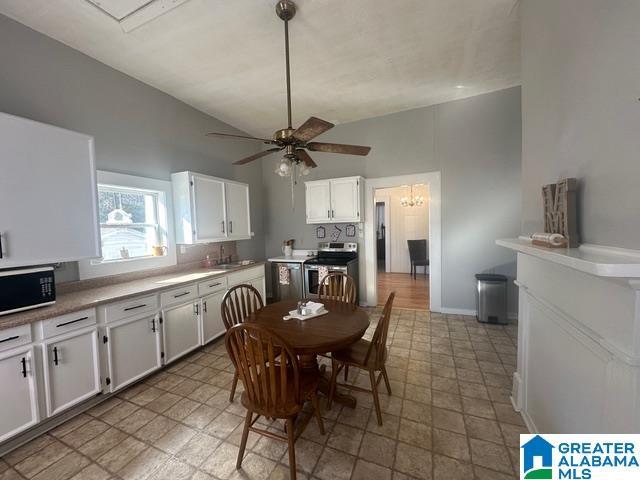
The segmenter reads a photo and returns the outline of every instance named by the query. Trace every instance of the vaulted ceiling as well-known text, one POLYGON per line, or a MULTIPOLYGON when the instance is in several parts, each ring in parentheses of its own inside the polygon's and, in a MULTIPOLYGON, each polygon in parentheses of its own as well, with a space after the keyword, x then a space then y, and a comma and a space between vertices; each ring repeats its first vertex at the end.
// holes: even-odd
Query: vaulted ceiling
MULTIPOLYGON (((516 85, 520 82, 520 45, 517 0, 297 0, 298 14, 290 23, 294 127, 312 114, 336 123, 342 123, 471 96, 516 85)), ((154 0, 149 3, 160 9, 174 3, 176 7, 128 32, 117 21, 86 0, 0 0, 0 12, 24 24, 253 135, 269 135, 286 124, 283 23, 274 13, 275 0, 154 0)), ((92 0, 109 10, 126 13, 150 0, 92 0)))

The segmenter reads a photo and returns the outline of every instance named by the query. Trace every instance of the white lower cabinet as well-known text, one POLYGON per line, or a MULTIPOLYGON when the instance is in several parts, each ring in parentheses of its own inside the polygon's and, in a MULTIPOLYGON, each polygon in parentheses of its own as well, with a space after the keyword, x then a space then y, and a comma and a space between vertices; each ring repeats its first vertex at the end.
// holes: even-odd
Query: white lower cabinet
POLYGON ((165 358, 165 364, 167 364, 200 346, 199 307, 199 303, 190 302, 182 305, 169 307, 165 307, 162 312, 163 326, 163 334, 165 358))
POLYGON ((264 276, 259 278, 253 279, 248 282, 250 284, 255 288, 257 289, 260 294, 263 301, 264 302, 266 301, 265 294, 265 280, 264 276))
POLYGON ((43 357, 43 371, 47 416, 52 416, 98 394, 101 390, 100 377, 98 343, 98 332, 96 326, 77 331, 60 336, 45 340, 42 345, 43 357))
POLYGON ((224 334, 226 329, 222 320, 221 310, 221 306, 225 291, 221 291, 202 298, 202 328, 203 332, 202 337, 202 343, 203 345, 224 334))
POLYGON ((113 324, 108 324, 105 330, 107 339, 108 373, 108 381, 111 391, 115 391, 145 376, 161 367, 160 329, 159 314, 154 314, 120 321, 113 324))
POLYGON ((0 442, 5 440, 31 427, 39 422, 38 399, 37 386, 34 367, 34 348, 29 345, 24 347, 14 349, 0 353, 0 442))

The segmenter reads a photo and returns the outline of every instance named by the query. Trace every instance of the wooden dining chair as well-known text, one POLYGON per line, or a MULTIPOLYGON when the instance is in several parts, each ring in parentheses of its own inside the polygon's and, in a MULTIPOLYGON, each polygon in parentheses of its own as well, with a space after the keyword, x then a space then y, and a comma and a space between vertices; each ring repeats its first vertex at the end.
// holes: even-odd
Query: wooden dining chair
POLYGON ((236 467, 241 468, 249 432, 251 431, 288 444, 290 473, 291 480, 296 478, 295 442, 306 427, 312 416, 316 418, 320 432, 324 436, 324 427, 316 396, 321 374, 316 370, 301 370, 297 356, 286 341, 260 324, 250 323, 240 323, 228 330, 225 339, 226 347, 244 386, 244 391, 241 396, 242 404, 247 410, 236 467), (254 426, 261 416, 286 420, 286 437, 254 426), (294 426, 294 421, 301 412, 307 399, 311 401, 313 410, 299 422, 297 432, 294 426), (276 364, 276 352, 280 357, 276 364))
MULTIPOLYGON (((264 302, 258 290, 250 284, 242 284, 233 287, 228 290, 223 297, 221 304, 221 314, 224 325, 227 331, 234 326, 243 322, 248 318, 250 314, 264 307, 264 302)), ((233 403, 238 380, 238 373, 236 369, 234 376, 229 401, 233 403)))
POLYGON ((357 300, 357 291, 354 279, 345 273, 339 272, 330 272, 319 282, 318 295, 319 299, 326 299, 340 301, 355 304, 357 300))
POLYGON ((391 388, 385 365, 387 354, 386 343, 393 301, 395 296, 395 292, 391 292, 384 307, 381 318, 377 326, 371 341, 361 339, 345 349, 332 353, 332 374, 327 409, 330 409, 337 385, 360 391, 373 393, 378 424, 382 426, 382 420, 378 390, 378 385, 383 377, 389 395, 391 395, 391 388), (356 386, 337 383, 337 377, 341 369, 347 367, 352 366, 369 372, 371 384, 371 390, 356 386), (380 373, 376 380, 376 372, 380 373))

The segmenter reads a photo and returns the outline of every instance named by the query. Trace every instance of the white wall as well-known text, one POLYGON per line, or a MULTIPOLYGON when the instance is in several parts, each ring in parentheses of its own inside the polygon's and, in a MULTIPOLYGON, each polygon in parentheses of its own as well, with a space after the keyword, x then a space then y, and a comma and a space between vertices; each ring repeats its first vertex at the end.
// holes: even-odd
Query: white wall
POLYGON ((405 273, 410 273, 410 261, 407 240, 420 239, 429 239, 429 228, 428 187, 422 186, 414 186, 414 195, 422 195, 425 199, 423 206, 405 207, 401 206, 400 201, 403 196, 410 196, 410 187, 401 187, 380 189, 376 190, 376 200, 383 198, 388 199, 389 217, 389 225, 387 225, 386 234, 389 239, 389 248, 388 255, 390 259, 390 272, 405 273))
POLYGON ((523 231, 529 233, 541 229, 543 224, 541 186, 563 177, 577 177, 579 181, 579 228, 583 242, 637 249, 640 245, 640 190, 640 162, 638 156, 640 149, 640 55, 640 0, 522 0, 521 5, 522 30, 523 206, 523 231))

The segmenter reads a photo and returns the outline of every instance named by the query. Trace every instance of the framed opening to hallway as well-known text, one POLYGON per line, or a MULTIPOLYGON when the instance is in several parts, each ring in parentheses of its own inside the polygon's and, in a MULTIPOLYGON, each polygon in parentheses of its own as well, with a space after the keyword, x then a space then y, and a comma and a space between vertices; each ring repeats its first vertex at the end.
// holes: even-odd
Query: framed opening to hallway
POLYGON ((375 306, 378 302, 377 242, 375 205, 376 191, 380 189, 399 187, 405 185, 423 184, 427 187, 429 196, 428 203, 429 273, 429 310, 437 312, 441 311, 441 187, 440 172, 425 173, 379 178, 367 179, 365 183, 365 223, 364 227, 365 247, 360 257, 360 270, 365 273, 361 277, 360 291, 365 293, 362 299, 366 305, 375 306))

